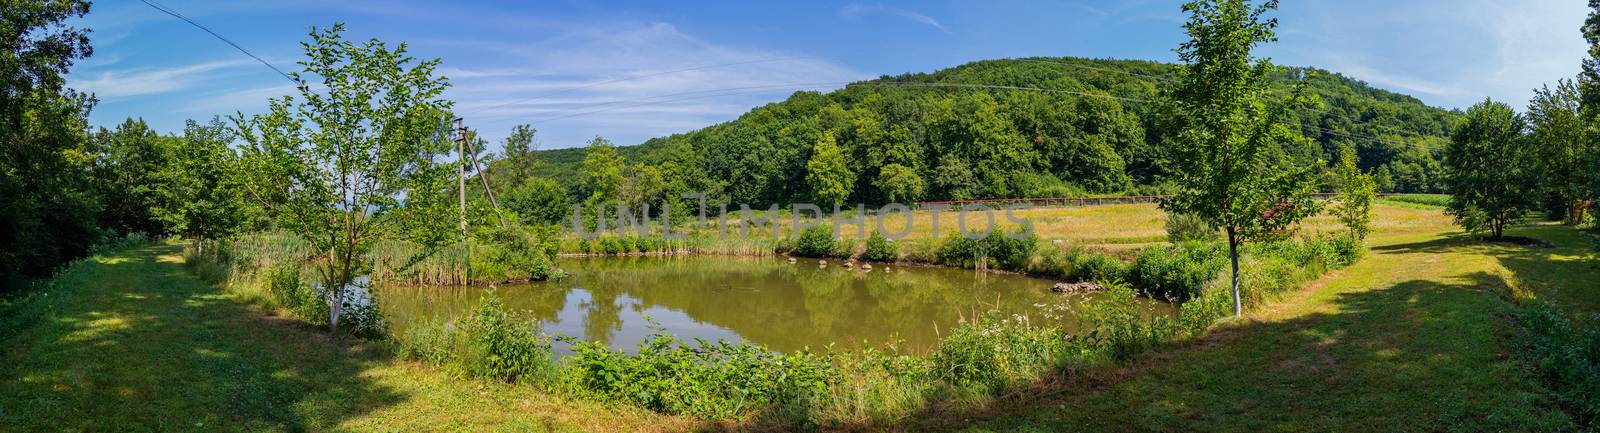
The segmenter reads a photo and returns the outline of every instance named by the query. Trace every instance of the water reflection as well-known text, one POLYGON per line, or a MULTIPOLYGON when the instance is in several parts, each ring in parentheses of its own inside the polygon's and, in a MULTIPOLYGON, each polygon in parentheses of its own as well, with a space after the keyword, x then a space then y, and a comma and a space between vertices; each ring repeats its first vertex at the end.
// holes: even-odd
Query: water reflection
MULTIPOLYGON (((497 290, 507 305, 537 319, 546 331, 602 342, 629 351, 651 332, 646 316, 668 331, 685 338, 745 340, 783 351, 834 344, 847 347, 904 340, 908 351, 923 354, 935 345, 942 331, 946 332, 964 319, 993 309, 1003 314, 1031 314, 1038 321, 1040 309, 1081 302, 1093 295, 1063 295, 1049 292, 1050 281, 1011 275, 979 276, 970 271, 938 268, 848 269, 834 263, 821 268, 816 261, 737 257, 627 257, 564 259, 561 265, 574 275, 564 281, 502 287, 497 290)), ((452 317, 470 310, 480 296, 481 288, 380 287, 379 299, 397 331, 413 320, 428 317, 452 317)), ((1167 306, 1147 300, 1156 311, 1167 312, 1167 306)), ((1081 326, 1068 319, 1067 327, 1081 326)))

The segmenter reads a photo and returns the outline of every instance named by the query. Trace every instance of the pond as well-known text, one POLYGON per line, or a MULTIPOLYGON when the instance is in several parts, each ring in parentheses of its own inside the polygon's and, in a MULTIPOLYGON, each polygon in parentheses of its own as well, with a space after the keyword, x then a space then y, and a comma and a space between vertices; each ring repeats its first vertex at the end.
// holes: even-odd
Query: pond
MULTIPOLYGON (((630 352, 657 327, 685 339, 749 341, 781 352, 824 347, 855 348, 864 343, 879 345, 903 340, 902 351, 922 355, 934 349, 942 333, 979 314, 1029 314, 1037 324, 1045 310, 1083 302, 1096 295, 1051 293, 1052 281, 1009 274, 978 274, 971 270, 875 265, 876 269, 845 268, 835 259, 822 266, 818 260, 800 259, 794 262, 782 257, 651 256, 562 259, 561 266, 572 275, 563 280, 497 287, 496 291, 507 306, 536 319, 545 332, 596 341, 630 352)), ((453 318, 474 307, 485 289, 480 287, 383 286, 375 290, 393 329, 402 333, 407 323, 426 318, 453 318)), ((1159 301, 1140 299, 1153 314, 1171 314, 1171 307, 1159 301)), ((1067 317, 1068 328, 1083 326, 1067 317)), ((556 343, 558 352, 566 353, 563 343, 556 343)))

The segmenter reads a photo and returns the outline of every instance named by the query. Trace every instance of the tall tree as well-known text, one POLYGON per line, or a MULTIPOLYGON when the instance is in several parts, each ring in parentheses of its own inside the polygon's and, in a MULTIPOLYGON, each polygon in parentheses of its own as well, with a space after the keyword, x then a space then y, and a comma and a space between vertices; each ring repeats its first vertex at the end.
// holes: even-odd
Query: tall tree
POLYGON ((15 279, 47 275, 63 263, 84 254, 100 234, 95 219, 99 202, 84 180, 90 159, 84 134, 92 98, 65 88, 65 77, 75 61, 92 54, 87 30, 71 25, 89 11, 90 2, 78 0, 12 0, 0 9, 0 289, 15 279))
POLYGON ((250 174, 248 191, 266 206, 281 226, 304 237, 321 257, 314 261, 323 287, 327 288, 331 328, 337 331, 348 285, 368 270, 370 249, 380 240, 397 238, 422 244, 425 252, 452 239, 454 221, 451 191, 453 166, 434 162, 454 148, 445 121, 451 104, 441 97, 449 81, 433 75, 439 60, 418 61, 408 55, 405 43, 393 48, 376 39, 361 43, 344 40, 342 23, 329 28, 313 29, 304 47, 307 58, 301 61, 304 71, 290 74, 298 84, 299 100, 292 96, 270 100, 268 112, 247 119, 241 114, 234 118, 244 143, 245 172, 250 174))
POLYGON ((1527 117, 1543 185, 1562 206, 1557 210, 1569 225, 1582 222, 1592 192, 1589 188, 1599 175, 1590 165, 1597 150, 1594 139, 1587 130, 1580 106, 1580 93, 1572 81, 1563 79, 1553 88, 1547 85, 1535 90, 1535 95, 1528 105, 1527 117))
POLYGON ((1494 239, 1502 238, 1504 227, 1535 207, 1539 191, 1537 165, 1533 151, 1524 138, 1525 122, 1509 105, 1487 99, 1467 109, 1463 119, 1452 134, 1452 139, 1445 152, 1445 184, 1452 197, 1448 210, 1462 226, 1470 231, 1488 230, 1494 239))
POLYGON ((182 140, 174 147, 170 161, 161 174, 161 202, 153 210, 174 232, 193 239, 197 248, 202 250, 207 239, 223 239, 243 229, 249 218, 249 208, 245 206, 237 156, 229 144, 233 138, 232 132, 220 118, 216 118, 203 125, 191 120, 187 122, 182 140))
POLYGON ((814 145, 811 159, 806 163, 806 181, 819 205, 842 205, 850 196, 855 178, 854 173, 848 168, 842 151, 836 143, 833 131, 827 131, 814 145))
POLYGON ((1240 292, 1239 247, 1243 242, 1276 234, 1316 211, 1311 195, 1316 183, 1312 168, 1274 157, 1271 151, 1285 143, 1304 140, 1283 122, 1290 109, 1308 102, 1298 90, 1286 100, 1275 100, 1267 78, 1279 69, 1251 52, 1256 46, 1274 41, 1276 20, 1264 16, 1278 5, 1275 0, 1253 7, 1244 0, 1195 0, 1182 6, 1190 16, 1184 27, 1191 39, 1176 50, 1184 64, 1169 94, 1175 134, 1169 137, 1174 160, 1171 181, 1179 187, 1174 195, 1160 204, 1167 212, 1196 215, 1225 231, 1232 271, 1232 288, 1235 316, 1243 315, 1240 292))
POLYGON ((167 224, 154 211, 163 205, 161 177, 171 161, 176 140, 160 136, 141 119, 128 118, 113 130, 101 129, 92 139, 98 152, 94 168, 103 203, 99 224, 104 228, 122 233, 140 232, 151 235, 161 235, 167 232, 167 224))

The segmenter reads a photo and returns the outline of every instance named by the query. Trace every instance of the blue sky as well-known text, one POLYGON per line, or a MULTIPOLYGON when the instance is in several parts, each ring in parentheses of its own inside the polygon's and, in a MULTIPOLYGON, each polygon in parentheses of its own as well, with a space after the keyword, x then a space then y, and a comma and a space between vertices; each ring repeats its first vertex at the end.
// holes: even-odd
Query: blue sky
MULTIPOLYGON (((408 42, 417 57, 443 59, 442 71, 454 84, 448 94, 471 125, 496 142, 516 123, 534 123, 543 149, 576 146, 599 134, 621 145, 730 120, 754 106, 783 99, 794 90, 838 88, 844 82, 909 72, 926 72, 979 59, 1033 56, 1069 56, 1175 60, 1172 49, 1184 39, 1178 1, 1136 1, 753 2, 437 2, 404 0, 302 1, 251 1, 157 0, 228 37, 283 69, 292 69, 309 28, 343 21, 349 38, 408 42)), ((1287 0, 1278 11, 1280 42, 1262 51, 1280 64, 1323 67, 1448 108, 1466 107, 1489 96, 1522 107, 1536 86, 1575 75, 1586 50, 1578 30, 1587 9, 1579 0, 1433 0, 1401 1, 1287 0)), ((90 121, 110 127, 127 117, 143 117, 161 132, 180 131, 184 120, 262 110, 267 99, 293 90, 282 77, 203 32, 134 0, 98 1, 80 25, 93 29, 94 56, 76 65, 69 84, 101 98, 90 121)))

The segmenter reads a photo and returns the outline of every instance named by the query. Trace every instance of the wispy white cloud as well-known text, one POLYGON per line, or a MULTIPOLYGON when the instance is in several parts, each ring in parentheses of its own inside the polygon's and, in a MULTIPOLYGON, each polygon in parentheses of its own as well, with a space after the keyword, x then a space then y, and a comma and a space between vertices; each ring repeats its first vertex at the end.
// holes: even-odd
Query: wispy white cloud
POLYGON ((1421 78, 1404 76, 1393 74, 1362 65, 1348 64, 1344 65, 1333 65, 1329 68, 1336 71, 1381 87, 1408 92, 1414 94, 1419 93, 1432 96, 1453 97, 1467 94, 1466 90, 1451 84, 1443 83, 1421 78))
POLYGON ((791 52, 713 43, 687 34, 667 22, 617 24, 576 29, 529 43, 434 40, 426 43, 473 50, 502 59, 479 66, 444 68, 440 73, 451 78, 453 85, 447 96, 456 101, 457 110, 491 138, 501 136, 516 123, 534 123, 552 147, 578 145, 597 134, 621 138, 618 142, 627 144, 661 134, 683 132, 733 118, 755 106, 781 99, 796 90, 843 87, 841 83, 872 77, 827 60, 791 52))
POLYGON ((856 18, 871 15, 883 14, 901 17, 936 29, 947 34, 951 33, 947 27, 937 20, 924 14, 909 10, 880 4, 871 4, 851 3, 839 9, 838 14, 845 17, 856 18))
POLYGON ((214 61, 182 66, 163 68, 145 68, 105 71, 84 79, 75 79, 70 81, 70 86, 79 90, 93 93, 99 98, 113 100, 120 98, 164 93, 192 88, 214 77, 217 72, 248 65, 255 64, 251 59, 236 59, 234 60, 214 61))

